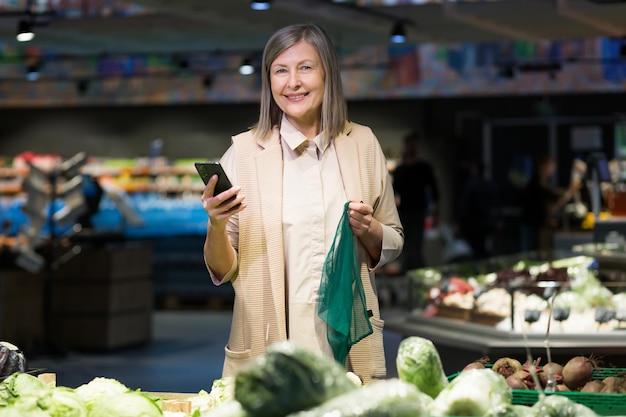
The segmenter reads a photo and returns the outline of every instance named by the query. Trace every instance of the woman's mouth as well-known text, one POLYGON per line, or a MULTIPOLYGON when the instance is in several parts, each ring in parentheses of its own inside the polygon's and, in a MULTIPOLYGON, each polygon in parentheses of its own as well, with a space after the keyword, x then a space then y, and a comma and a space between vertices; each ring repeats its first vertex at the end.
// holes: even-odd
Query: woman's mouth
POLYGON ((299 100, 304 98, 307 94, 305 93, 306 94, 289 95, 285 95, 285 97, 289 100, 295 100, 293 101, 299 100))

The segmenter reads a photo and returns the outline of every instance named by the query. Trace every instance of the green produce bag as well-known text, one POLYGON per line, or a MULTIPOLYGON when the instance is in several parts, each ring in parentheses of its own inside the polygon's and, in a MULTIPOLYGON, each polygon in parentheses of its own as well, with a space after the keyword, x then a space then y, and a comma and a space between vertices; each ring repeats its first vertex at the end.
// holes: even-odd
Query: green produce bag
POLYGON ((360 267, 353 234, 349 222, 348 206, 350 202, 345 202, 344 211, 340 221, 329 252, 324 262, 319 292, 318 316, 327 324, 327 338, 336 360, 342 364, 344 364, 351 347, 359 341, 373 332, 367 311, 365 296, 360 274, 360 267))

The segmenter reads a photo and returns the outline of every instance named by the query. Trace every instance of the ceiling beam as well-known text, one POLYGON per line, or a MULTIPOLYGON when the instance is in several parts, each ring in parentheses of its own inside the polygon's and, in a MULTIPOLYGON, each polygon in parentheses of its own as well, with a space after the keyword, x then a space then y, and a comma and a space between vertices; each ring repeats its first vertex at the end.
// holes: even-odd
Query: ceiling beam
POLYGON ((571 5, 570 0, 557 0, 557 13, 567 18, 597 30, 601 33, 611 36, 620 37, 626 35, 626 31, 624 26, 616 25, 588 14, 575 9, 571 5))
POLYGON ((443 0, 442 3, 444 17, 455 21, 460 22, 479 29, 497 34, 506 38, 534 42, 539 42, 545 39, 543 39, 524 31, 517 30, 490 20, 484 19, 473 15, 461 13, 458 9, 455 2, 451 0, 443 0))

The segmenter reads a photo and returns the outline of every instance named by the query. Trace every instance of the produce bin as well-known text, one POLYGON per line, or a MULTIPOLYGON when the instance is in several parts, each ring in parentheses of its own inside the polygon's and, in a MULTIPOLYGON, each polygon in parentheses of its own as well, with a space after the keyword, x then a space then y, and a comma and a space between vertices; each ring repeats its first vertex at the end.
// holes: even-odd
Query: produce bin
MULTIPOLYGON (((584 405, 588 407, 601 416, 622 416, 626 415, 626 394, 612 393, 588 393, 573 391, 564 391, 566 392, 544 393, 546 395, 559 395, 564 396, 577 403, 584 405)), ((531 406, 538 402, 540 393, 536 390, 528 390, 512 389, 513 394, 512 403, 516 405, 520 405, 531 406)), ((626 375, 626 368, 595 368, 593 375, 593 380, 601 380, 610 376, 621 376, 626 375)), ((447 377, 450 382, 460 373, 458 372, 447 377)))

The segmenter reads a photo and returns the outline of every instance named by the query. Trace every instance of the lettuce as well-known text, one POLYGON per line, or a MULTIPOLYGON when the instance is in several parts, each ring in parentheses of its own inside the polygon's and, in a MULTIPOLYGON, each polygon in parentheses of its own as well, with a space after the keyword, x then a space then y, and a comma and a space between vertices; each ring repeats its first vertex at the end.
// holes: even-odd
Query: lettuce
POLYGON ((257 417, 276 417, 316 406, 334 397, 358 388, 354 382, 348 378, 344 367, 332 358, 315 353, 290 341, 282 341, 269 346, 263 354, 254 359, 238 372, 235 378, 235 400, 239 402, 247 412, 257 417))
POLYGON ((213 408, 218 406, 227 401, 234 399, 235 387, 235 381, 234 377, 223 377, 218 379, 214 380, 210 391, 208 395, 208 400, 209 408, 213 408))
POLYGON ((412 336, 402 340, 398 348, 398 352, 396 358, 396 365, 399 379, 414 384, 421 391, 434 398, 438 395, 441 390, 449 383, 444 372, 439 354, 434 345, 430 340, 416 336, 412 336))
POLYGON ((51 389, 45 382, 34 376, 26 373, 22 373, 18 372, 11 375, 5 379, 0 384, 0 407, 4 407, 12 403, 19 397, 31 395, 43 390, 51 389))
POLYGON ((87 405, 88 409, 90 409, 94 401, 101 397, 105 396, 125 393, 131 390, 129 388, 117 380, 111 378, 97 377, 87 383, 79 386, 74 391, 84 400, 87 405))
POLYGON ((440 392, 433 402, 429 415, 433 417, 454 416, 504 416, 509 409, 512 402, 512 391, 503 376, 487 368, 468 370, 461 373, 448 385, 440 392))
POLYGON ((418 390, 414 385, 399 379, 390 379, 373 383, 333 398, 314 408, 289 415, 289 417, 325 417, 330 416, 353 417, 426 417, 430 406, 433 400, 430 396, 418 390))
MULTIPOLYGON (((15 408, 21 408, 21 403, 27 403, 36 402, 36 406, 40 409, 45 411, 49 417, 87 417, 87 407, 83 399, 72 389, 65 387, 56 387, 52 389, 43 391, 29 397, 21 397, 15 404, 15 408)), ((23 408, 30 408, 28 405, 23 408)))
POLYGON ((598 416, 593 410, 586 406, 575 402, 566 396, 558 395, 548 395, 541 399, 531 407, 537 412, 537 415, 544 417, 596 417, 598 416))
POLYGON ((152 398, 138 391, 128 391, 128 392, 106 395, 94 399, 89 410, 89 417, 160 417, 164 415, 161 409, 152 398))

